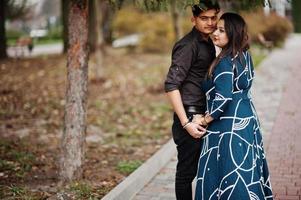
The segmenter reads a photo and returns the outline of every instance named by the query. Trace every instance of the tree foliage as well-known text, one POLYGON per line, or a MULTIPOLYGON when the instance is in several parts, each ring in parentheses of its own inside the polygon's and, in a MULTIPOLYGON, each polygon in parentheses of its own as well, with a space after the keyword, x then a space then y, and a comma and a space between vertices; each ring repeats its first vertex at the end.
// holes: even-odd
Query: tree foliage
POLYGON ((293 20, 295 31, 295 32, 300 33, 301 33, 301 14, 300 12, 301 8, 301 4, 300 0, 293 0, 292 3, 292 10, 293 20))
MULTIPOLYGON (((139 8, 141 8, 146 11, 166 11, 173 0, 131 0, 132 4, 139 8)), ((255 7, 269 5, 270 7, 270 0, 211 0, 214 1, 218 1, 221 3, 231 3, 234 7, 235 10, 247 10, 251 9, 255 7)), ((182 0, 176 2, 178 8, 181 9, 185 9, 188 7, 199 3, 199 0, 182 0)), ((121 7, 126 0, 109 0, 111 4, 118 8, 122 8, 121 7)))
POLYGON ((14 20, 24 16, 28 13, 29 13, 31 7, 27 0, 3 0, 6 1, 7 8, 5 12, 6 16, 7 19, 14 20))

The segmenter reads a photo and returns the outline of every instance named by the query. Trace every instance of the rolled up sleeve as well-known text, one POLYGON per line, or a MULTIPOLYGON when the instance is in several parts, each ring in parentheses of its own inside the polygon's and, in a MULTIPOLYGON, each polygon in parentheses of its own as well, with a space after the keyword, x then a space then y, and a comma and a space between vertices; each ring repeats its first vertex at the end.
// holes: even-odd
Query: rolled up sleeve
POLYGON ((172 55, 172 62, 167 75, 165 82, 165 92, 169 92, 174 90, 179 89, 179 88, 187 76, 189 70, 193 62, 194 56, 194 49, 192 45, 193 44, 176 44, 173 50, 172 55))

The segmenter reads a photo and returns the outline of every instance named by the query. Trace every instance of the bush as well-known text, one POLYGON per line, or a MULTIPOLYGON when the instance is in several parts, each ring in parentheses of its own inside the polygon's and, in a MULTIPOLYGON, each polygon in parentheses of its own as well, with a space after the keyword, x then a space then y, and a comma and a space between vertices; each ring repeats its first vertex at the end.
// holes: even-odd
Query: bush
POLYGON ((141 22, 142 24, 146 20, 146 15, 133 8, 129 7, 118 11, 113 21, 112 28, 114 32, 114 37, 120 37, 131 34, 136 33, 141 31, 141 22))
POLYGON ((168 13, 162 13, 158 12, 154 13, 143 13, 139 11, 132 8, 124 8, 118 12, 113 22, 114 38, 136 33, 141 33, 142 37, 141 41, 138 47, 140 51, 141 50, 147 52, 160 52, 169 51, 174 43, 175 37, 173 32, 171 19, 168 13))
POLYGON ((272 41, 275 46, 280 46, 288 35, 288 34, 292 32, 293 28, 292 23, 287 19, 277 15, 278 14, 272 13, 267 16, 260 10, 257 11, 252 13, 246 12, 242 13, 242 14, 248 25, 249 33, 252 41, 260 44, 258 37, 259 34, 262 34, 267 41, 272 41))
POLYGON ((172 26, 172 23, 170 17, 165 13, 161 13, 163 14, 149 14, 149 19, 151 20, 147 20, 143 23, 141 25, 143 36, 142 40, 139 46, 139 48, 143 50, 143 51, 154 52, 164 52, 169 51, 172 47, 175 37, 172 26))
POLYGON ((6 35, 7 39, 12 40, 16 40, 20 37, 28 34, 26 34, 26 33, 22 31, 9 29, 10 30, 6 30, 6 35))
POLYGON ((291 23, 288 20, 273 13, 273 14, 270 15, 268 20, 267 21, 267 27, 263 32, 263 34, 267 40, 272 41, 273 41, 276 46, 278 46, 285 40, 289 33, 290 33, 293 31, 293 27, 291 23))
POLYGON ((60 26, 56 26, 58 27, 54 27, 49 30, 48 33, 45 38, 48 39, 62 39, 62 28, 64 27, 60 26))

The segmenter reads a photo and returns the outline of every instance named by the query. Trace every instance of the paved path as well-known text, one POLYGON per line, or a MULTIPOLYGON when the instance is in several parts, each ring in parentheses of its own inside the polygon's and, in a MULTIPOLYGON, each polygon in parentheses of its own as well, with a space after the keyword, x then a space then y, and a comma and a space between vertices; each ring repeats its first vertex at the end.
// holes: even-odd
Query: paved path
MULTIPOLYGON (((260 67, 256 72, 256 76, 253 88, 253 97, 255 104, 261 123, 267 157, 271 173, 271 180, 276 200, 301 200, 301 133, 297 131, 301 129, 301 107, 299 104, 301 97, 301 61, 300 57, 301 47, 301 35, 293 35, 288 39, 284 48, 273 51, 270 56, 262 62, 260 67)), ((176 155, 174 155, 170 162, 132 199, 137 200, 168 200, 175 199, 174 190, 174 180, 176 161, 176 155)))
POLYGON ((62 52, 63 48, 63 44, 59 43, 55 43, 57 44, 49 44, 39 45, 35 45, 31 53, 28 51, 27 47, 8 47, 7 52, 9 57, 17 58, 32 57, 38 56, 40 55, 59 54, 62 52))

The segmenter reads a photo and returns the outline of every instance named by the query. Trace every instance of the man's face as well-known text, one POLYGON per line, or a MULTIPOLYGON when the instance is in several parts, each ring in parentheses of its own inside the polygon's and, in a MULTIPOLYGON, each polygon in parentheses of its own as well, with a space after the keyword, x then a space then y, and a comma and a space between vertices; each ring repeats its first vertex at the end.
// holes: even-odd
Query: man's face
POLYGON ((201 32, 205 34, 210 34, 216 29, 217 19, 217 11, 214 9, 213 9, 200 13, 200 15, 195 17, 195 16, 192 17, 192 21, 196 29, 201 32))

